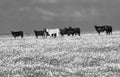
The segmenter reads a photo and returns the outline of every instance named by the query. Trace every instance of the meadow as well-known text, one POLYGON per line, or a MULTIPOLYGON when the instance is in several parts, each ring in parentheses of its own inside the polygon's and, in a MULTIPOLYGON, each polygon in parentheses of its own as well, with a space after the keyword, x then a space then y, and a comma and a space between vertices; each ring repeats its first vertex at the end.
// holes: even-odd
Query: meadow
POLYGON ((68 37, 68 36, 53 38, 52 37, 44 38, 40 37, 36 39, 34 35, 27 36, 27 34, 23 39, 19 38, 15 39, 11 36, 0 36, 0 77, 120 77, 120 32, 118 31, 114 31, 112 35, 107 35, 103 32, 100 36, 96 33, 85 33, 80 35, 82 36, 72 36, 68 37))

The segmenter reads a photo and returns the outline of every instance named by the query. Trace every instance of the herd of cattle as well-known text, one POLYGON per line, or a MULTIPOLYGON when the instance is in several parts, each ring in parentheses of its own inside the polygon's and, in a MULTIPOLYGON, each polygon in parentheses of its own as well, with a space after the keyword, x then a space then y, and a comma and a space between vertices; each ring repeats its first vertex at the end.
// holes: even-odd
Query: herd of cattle
MULTIPOLYGON (((55 37, 67 35, 69 36, 72 35, 72 36, 76 35, 80 36, 80 28, 72 28, 70 25, 68 28, 60 29, 59 28, 53 29, 45 29, 42 31, 40 31, 34 30, 34 32, 37 39, 39 35, 40 36, 47 37, 48 36, 55 37)), ((95 28, 99 35, 100 33, 105 31, 107 35, 113 34, 112 33, 112 26, 110 25, 99 26, 95 25, 95 28)), ((13 36, 15 38, 19 36, 21 36, 22 39, 24 34, 23 31, 11 31, 11 33, 13 36)))

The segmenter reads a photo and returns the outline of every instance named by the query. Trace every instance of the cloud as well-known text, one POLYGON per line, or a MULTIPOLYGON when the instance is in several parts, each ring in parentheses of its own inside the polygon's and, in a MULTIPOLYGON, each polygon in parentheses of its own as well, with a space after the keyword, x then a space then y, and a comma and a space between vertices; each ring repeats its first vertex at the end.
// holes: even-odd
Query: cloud
POLYGON ((19 8, 19 11, 27 11, 31 10, 31 7, 23 7, 19 8))
POLYGON ((51 16, 58 16, 58 14, 54 12, 40 8, 35 8, 37 11, 44 15, 51 16))
POLYGON ((93 8, 80 8, 72 6, 67 6, 62 10, 62 14, 61 12, 62 16, 66 17, 70 17, 74 19, 76 18, 77 19, 87 18, 93 16, 97 16, 99 14, 96 8, 92 7, 93 8))
POLYGON ((80 19, 86 16, 85 14, 82 14, 82 12, 78 10, 75 10, 71 11, 64 11, 61 13, 61 17, 69 20, 70 19, 80 19))
POLYGON ((83 2, 88 3, 95 3, 101 1, 99 0, 33 0, 33 2, 37 3, 35 2, 40 3, 52 3, 50 4, 59 3, 68 3, 66 4, 73 3, 82 3, 80 2, 85 3, 83 2))
POLYGON ((31 2, 36 3, 49 3, 54 4, 52 3, 57 3, 61 0, 34 0, 31 2))
POLYGON ((56 19, 61 21, 66 20, 66 21, 73 20, 75 21, 78 20, 76 21, 81 20, 89 17, 93 17, 98 15, 98 13, 96 9, 94 8, 86 9, 82 8, 84 9, 79 9, 75 7, 76 8, 72 7, 68 7, 68 6, 58 11, 55 10, 57 9, 51 10, 47 8, 48 9, 46 9, 38 7, 35 7, 35 10, 39 13, 41 13, 39 15, 41 16, 43 20, 51 20, 56 19))
POLYGON ((39 13, 41 14, 39 14, 42 18, 42 20, 49 21, 53 20, 54 18, 59 16, 59 14, 52 11, 41 8, 36 7, 35 10, 39 13))
POLYGON ((71 19, 75 18, 79 18, 84 17, 84 13, 83 15, 82 12, 78 10, 70 9, 64 9, 58 12, 53 11, 46 9, 40 8, 36 7, 38 8, 34 8, 41 14, 43 14, 41 15, 45 18, 43 19, 48 19, 48 20, 53 18, 62 19, 60 20, 65 19, 66 19, 73 18, 71 19))
POLYGON ((98 16, 99 14, 98 10, 94 8, 93 7, 90 11, 90 14, 93 16, 98 16))
POLYGON ((90 2, 95 3, 99 1, 100 0, 80 0, 78 1, 86 2, 90 2))
POLYGON ((39 0, 40 2, 45 3, 55 3, 59 1, 57 0, 39 0))
POLYGON ((84 15, 79 11, 73 11, 75 12, 71 15, 74 17, 82 17, 84 15))
POLYGON ((82 10, 75 8, 77 7, 71 6, 66 6, 62 11, 62 16, 70 17, 77 18, 85 16, 84 15, 82 12, 82 10))

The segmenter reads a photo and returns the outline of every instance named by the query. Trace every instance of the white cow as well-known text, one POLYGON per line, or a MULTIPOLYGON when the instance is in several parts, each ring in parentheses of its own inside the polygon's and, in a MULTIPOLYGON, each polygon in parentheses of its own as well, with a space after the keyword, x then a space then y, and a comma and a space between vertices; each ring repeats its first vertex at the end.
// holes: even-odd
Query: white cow
POLYGON ((57 29, 46 29, 46 30, 51 37, 53 35, 51 34, 56 34, 57 38, 60 34, 60 29, 56 28, 57 29))

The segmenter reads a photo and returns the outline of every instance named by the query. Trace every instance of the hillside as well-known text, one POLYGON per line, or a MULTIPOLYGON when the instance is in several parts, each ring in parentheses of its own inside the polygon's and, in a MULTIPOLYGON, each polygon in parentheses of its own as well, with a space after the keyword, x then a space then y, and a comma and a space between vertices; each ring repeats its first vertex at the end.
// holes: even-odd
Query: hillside
POLYGON ((38 39, 33 36, 26 36, 22 39, 20 38, 14 39, 13 37, 9 36, 0 37, 0 77, 120 77, 120 32, 116 31, 111 35, 105 35, 105 33, 99 35, 96 33, 84 33, 80 35, 82 36, 72 36, 68 37, 68 36, 63 37, 51 38, 52 37, 45 38, 39 37, 38 39))

